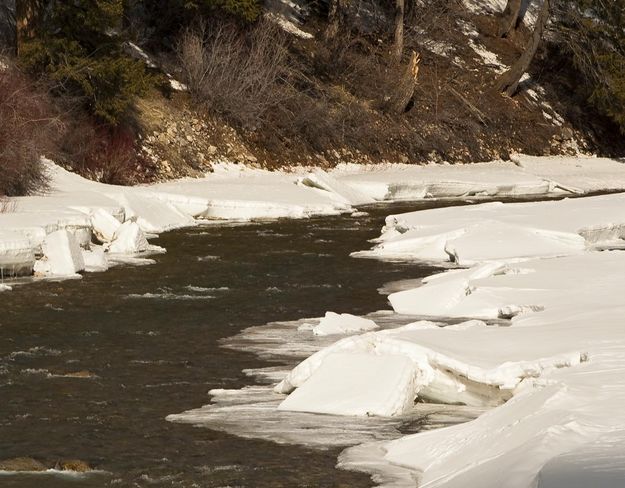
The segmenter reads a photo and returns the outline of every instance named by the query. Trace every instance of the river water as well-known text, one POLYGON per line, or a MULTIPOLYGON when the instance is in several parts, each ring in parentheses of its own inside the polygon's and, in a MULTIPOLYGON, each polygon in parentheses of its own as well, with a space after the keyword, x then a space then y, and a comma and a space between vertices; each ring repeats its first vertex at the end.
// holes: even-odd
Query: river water
POLYGON ((153 242, 169 250, 149 266, 116 268, 78 280, 32 283, 0 295, 0 459, 28 456, 52 465, 57 459, 82 459, 100 471, 87 476, 31 475, 0 475, 1 487, 89 487, 112 486, 157 487, 165 486, 200 487, 238 486, 253 487, 371 487, 368 476, 334 469, 340 447, 319 449, 237 437, 221 430, 167 422, 165 416, 208 404, 207 390, 215 388, 239 388, 251 382, 241 370, 272 365, 249 352, 220 347, 220 341, 251 326, 323 315, 327 310, 360 314, 388 308, 387 299, 376 290, 387 282, 430 275, 438 268, 420 265, 348 258, 350 252, 370 247, 367 240, 377 236, 386 214, 427 207, 423 204, 370 210, 369 216, 346 216, 241 225, 209 226, 168 233, 153 242))

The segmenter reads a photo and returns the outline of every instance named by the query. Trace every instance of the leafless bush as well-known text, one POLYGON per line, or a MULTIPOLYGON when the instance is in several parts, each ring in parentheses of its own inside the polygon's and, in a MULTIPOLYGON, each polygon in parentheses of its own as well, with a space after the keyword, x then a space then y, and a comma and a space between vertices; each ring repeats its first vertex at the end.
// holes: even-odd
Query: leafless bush
POLYGON ((65 163, 73 170, 85 177, 92 180, 110 184, 129 185, 150 181, 154 171, 153 165, 141 156, 136 135, 131 128, 123 126, 113 127, 98 125, 84 115, 73 124, 63 142, 62 147, 66 159, 65 163))
POLYGON ((279 28, 269 21, 262 20, 247 33, 234 26, 221 23, 213 26, 206 25, 184 32, 178 44, 178 55, 185 78, 191 92, 197 100, 209 109, 214 110, 230 118, 245 128, 256 129, 263 123, 266 113, 283 102, 287 94, 284 88, 288 56, 284 34, 279 28))
POLYGON ((0 197, 0 214, 3 213, 9 213, 14 211, 16 206, 14 201, 13 201, 6 197, 0 197))
POLYGON ((0 71, 0 195, 9 196, 28 195, 46 186, 46 174, 40 159, 43 154, 53 150, 62 130, 62 124, 56 115, 47 91, 33 82, 25 75, 12 66, 10 60, 5 60, 6 65, 0 71))

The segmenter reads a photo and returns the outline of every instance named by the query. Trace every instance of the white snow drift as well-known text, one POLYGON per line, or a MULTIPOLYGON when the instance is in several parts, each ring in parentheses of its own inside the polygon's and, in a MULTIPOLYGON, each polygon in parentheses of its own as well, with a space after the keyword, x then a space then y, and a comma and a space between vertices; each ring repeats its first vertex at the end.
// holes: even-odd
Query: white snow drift
MULTIPOLYGON (((367 333, 343 339, 301 362, 276 388, 276 392, 291 393, 279 408, 345 415, 396 415, 406 412, 417 398, 439 402, 500 406, 467 424, 348 449, 339 459, 342 466, 372 473, 386 486, 511 488, 573 486, 623 486, 622 450, 617 447, 625 422, 625 302, 621 291, 625 285, 625 253, 620 251, 588 252, 588 244, 621 238, 618 208, 625 202, 619 195, 556 203, 490 205, 455 209, 455 220, 452 212, 442 211, 450 221, 447 239, 454 228, 467 224, 479 225, 481 216, 496 210, 497 218, 509 223, 506 231, 531 222, 545 232, 570 232, 563 241, 578 236, 582 246, 570 245, 557 253, 564 256, 528 260, 528 255, 549 255, 530 240, 517 244, 518 234, 501 232, 501 240, 493 244, 491 232, 475 232, 473 246, 482 245, 485 263, 466 270, 454 270, 425 279, 421 286, 389 295, 390 302, 398 313, 435 317, 510 318, 510 326, 493 326, 476 319, 449 327, 424 320, 395 329, 367 333), (366 372, 366 378, 353 379, 359 369, 366 372), (400 389, 387 392, 388 384, 400 389), (560 204, 570 211, 560 213, 560 204), (388 361, 389 368, 378 367, 388 361)), ((419 224, 441 225, 447 219, 432 210, 389 219, 396 227, 420 229, 419 224)), ((456 242, 461 257, 467 249, 456 242)))
POLYGON ((107 256, 115 255, 114 261, 129 261, 122 257, 163 251, 146 240, 159 233, 196 224, 196 219, 231 219, 240 220, 311 216, 352 212, 352 205, 373 201, 324 173, 311 173, 309 182, 303 172, 295 174, 257 170, 229 165, 218 167, 216 172, 202 179, 192 179, 144 187, 122 187, 102 184, 84 179, 61 168, 50 161, 45 161, 50 178, 50 190, 44 195, 14 199, 11 211, 0 214, 0 269, 3 276, 28 275, 35 271, 37 276, 73 276, 82 271, 102 271, 110 265, 107 256))
MULTIPOLYGON (((475 165, 377 166, 343 165, 331 172, 298 168, 291 172, 272 172, 229 164, 218 165, 213 173, 199 179, 189 179, 142 187, 121 187, 89 181, 64 170, 50 161, 45 161, 51 179, 50 190, 44 195, 14 199, 11 211, 0 214, 0 271, 1 277, 32 274, 36 259, 51 261, 42 248, 47 236, 58 231, 68 231, 82 249, 86 271, 106 269, 111 253, 119 263, 123 256, 162 251, 148 244, 147 239, 158 233, 196 224, 196 219, 248 220, 253 219, 297 218, 353 212, 353 207, 383 200, 478 197, 483 196, 522 196, 584 193, 601 190, 625 190, 625 165, 616 161, 591 158, 533 158, 519 156, 516 163, 495 162, 475 165)), ((412 233, 391 222, 376 255, 444 259, 451 254, 457 261, 468 263, 492 256, 492 248, 484 252, 473 245, 472 235, 490 232, 494 239, 499 234, 515 234, 518 242, 533 240, 534 251, 527 256, 568 254, 573 247, 581 251, 588 243, 588 237, 597 240, 620 237, 620 229, 589 229, 590 235, 583 234, 584 229, 563 225, 559 228, 522 226, 517 222, 504 222, 494 214, 490 224, 481 216, 472 225, 469 219, 454 225, 431 226, 425 234, 415 236, 423 241, 415 248, 412 233), (571 234, 573 230, 581 232, 585 240, 571 234), (517 226, 502 230, 504 224, 517 226)), ((36 265, 39 275, 75 274, 81 266, 51 267, 43 262, 36 265)), ((609 223, 607 217, 596 221, 596 211, 585 218, 576 217, 579 228, 587 221, 609 223)), ((572 204, 560 211, 559 220, 576 210, 572 204)), ((57 250, 71 260, 69 246, 62 246, 57 250)), ((54 240, 47 243, 47 254, 55 254, 54 246, 54 240)))
POLYGON ((608 246, 625 243, 625 215, 622 210, 625 205, 625 194, 615 194, 581 199, 567 199, 559 201, 508 204, 491 203, 459 208, 442 208, 387 217, 381 236, 377 240, 377 244, 371 251, 357 252, 354 256, 441 261, 453 261, 462 265, 470 265, 486 261, 520 259, 566 255, 580 253, 597 246, 608 246))

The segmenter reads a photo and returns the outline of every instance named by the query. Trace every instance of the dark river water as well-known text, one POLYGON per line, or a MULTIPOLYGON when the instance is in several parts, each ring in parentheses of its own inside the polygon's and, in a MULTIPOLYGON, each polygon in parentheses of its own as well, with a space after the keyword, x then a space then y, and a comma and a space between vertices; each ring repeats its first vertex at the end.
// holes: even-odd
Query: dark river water
POLYGON ((426 205, 371 209, 369 216, 348 216, 219 227, 204 227, 168 233, 153 242, 168 249, 152 266, 114 268, 104 273, 86 275, 82 280, 33 283, 0 295, 0 460, 25 455, 50 464, 60 459, 82 459, 103 473, 76 478, 48 475, 0 475, 1 487, 89 487, 112 486, 153 487, 177 486, 186 487, 371 487, 368 476, 334 469, 340 448, 322 450, 239 438, 220 431, 167 422, 165 416, 207 404, 209 388, 239 388, 251 382, 241 369, 267 366, 253 354, 219 347, 219 340, 236 334, 244 328, 276 321, 321 316, 328 310, 362 314, 389 307, 385 299, 376 289, 389 281, 426 276, 437 270, 431 267, 348 258, 350 252, 371 246, 366 240, 378 236, 385 214, 424 207, 426 205), (84 371, 92 378, 70 378, 63 375, 84 371))

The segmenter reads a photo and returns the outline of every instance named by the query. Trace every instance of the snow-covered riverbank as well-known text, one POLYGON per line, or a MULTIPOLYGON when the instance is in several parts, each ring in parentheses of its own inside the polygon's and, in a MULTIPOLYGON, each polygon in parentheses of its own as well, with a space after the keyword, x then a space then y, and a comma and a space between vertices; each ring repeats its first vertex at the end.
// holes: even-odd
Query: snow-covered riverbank
MULTIPOLYGON (((625 424, 622 407, 625 397, 625 337, 624 332, 625 302, 620 291, 625 283, 625 253, 616 251, 478 267, 468 271, 454 271, 437 276, 419 288, 391 295, 391 302, 415 313, 483 317, 513 316, 509 327, 488 327, 476 320, 463 327, 442 328, 422 322, 386 334, 372 333, 349 339, 349 347, 340 348, 343 359, 351 350, 360 362, 363 350, 372 355, 398 355, 411 360, 416 384, 408 393, 440 401, 475 402, 513 398, 506 403, 470 423, 448 429, 411 436, 385 444, 363 445, 343 453, 341 466, 373 472, 383 471, 387 480, 395 480, 399 486, 411 486, 418 477, 421 486, 506 487, 555 486, 622 486, 624 476, 621 453, 615 449, 625 424), (575 478, 583 484, 570 485, 562 481, 575 478)), ((297 379, 305 388, 307 380, 297 379)), ((349 361, 344 360, 344 367, 349 370, 349 361)))
POLYGON ((118 187, 85 180, 49 162, 50 190, 44 195, 12 199, 0 215, 0 266, 3 278, 35 273, 38 277, 68 277, 84 271, 101 271, 118 262, 146 262, 136 258, 164 250, 150 245, 147 239, 155 234, 182 227, 197 225, 202 220, 240 220, 308 217, 352 212, 355 206, 385 201, 494 196, 508 197, 582 194, 591 192, 625 190, 625 164, 607 159, 537 158, 520 156, 515 163, 497 162, 463 166, 438 165, 418 166, 395 165, 381 166, 344 165, 330 172, 300 168, 290 172, 271 172, 234 165, 223 165, 202 179, 176 181, 145 187, 118 187))
POLYGON ((506 488, 590 486, 621 487, 625 481, 621 444, 625 422, 622 406, 625 400, 625 303, 621 291, 625 285, 625 252, 597 250, 624 247, 622 194, 552 202, 512 204, 485 204, 469 207, 428 210, 389 217, 376 247, 360 256, 440 261, 449 260, 474 267, 450 271, 424 279, 420 286, 409 285, 388 297, 396 313, 474 319, 454 326, 422 321, 397 328, 347 337, 309 357, 290 372, 275 390, 290 394, 279 408, 343 415, 397 415, 409 409, 415 399, 480 406, 500 405, 472 422, 448 428, 350 448, 341 457, 340 466, 372 473, 387 486, 470 487, 506 488), (489 326, 481 320, 510 319, 506 326, 489 326))

